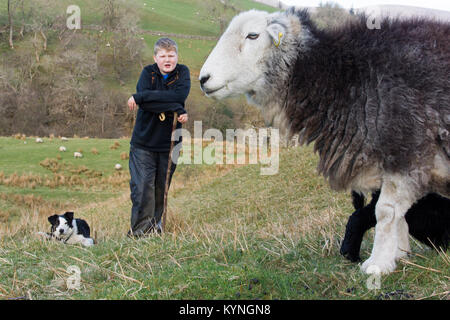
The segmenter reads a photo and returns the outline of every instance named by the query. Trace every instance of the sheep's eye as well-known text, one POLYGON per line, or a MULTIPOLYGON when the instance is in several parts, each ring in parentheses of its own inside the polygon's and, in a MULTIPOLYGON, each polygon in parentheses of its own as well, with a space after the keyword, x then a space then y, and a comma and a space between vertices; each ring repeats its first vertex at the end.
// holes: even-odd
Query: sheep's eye
POLYGON ((259 34, 255 33, 249 33, 246 38, 248 39, 255 40, 259 37, 259 34))

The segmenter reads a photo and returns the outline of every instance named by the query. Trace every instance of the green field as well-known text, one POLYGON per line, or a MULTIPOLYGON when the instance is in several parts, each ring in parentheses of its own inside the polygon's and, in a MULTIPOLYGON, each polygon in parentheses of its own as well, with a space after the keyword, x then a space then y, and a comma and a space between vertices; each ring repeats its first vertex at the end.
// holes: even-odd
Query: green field
POLYGON ((58 138, 44 138, 44 143, 36 143, 34 138, 17 139, 13 138, 0 138, 0 153, 2 157, 0 164, 0 189, 1 193, 0 202, 0 219, 11 221, 15 221, 34 210, 43 211, 42 214, 48 214, 52 211, 65 208, 69 209, 78 206, 106 200, 112 197, 117 197, 128 181, 127 162, 126 158, 120 158, 128 155, 129 145, 129 140, 76 139, 72 138, 67 141, 62 141, 58 138), (75 159, 73 153, 77 151, 81 151, 84 156, 80 159, 75 159), (125 170, 119 171, 115 170, 115 164, 121 164, 125 170), (66 152, 59 151, 60 146, 66 147, 66 152))
MULTIPOLYGON (((399 263, 396 272, 382 277, 380 290, 369 290, 366 285, 367 276, 360 272, 358 264, 350 263, 340 256, 339 249, 348 215, 352 212, 349 194, 332 192, 326 182, 315 173, 317 156, 312 153, 312 147, 281 149, 279 174, 261 177, 259 165, 178 165, 169 195, 167 230, 165 234, 138 240, 128 239, 125 234, 129 227, 130 207, 127 169, 120 174, 113 170, 114 163, 122 163, 126 167, 127 160, 120 160, 120 153, 128 151, 128 140, 71 139, 65 143, 68 151, 62 155, 58 150, 61 141, 57 138, 37 145, 31 137, 25 141, 13 138, 0 138, 1 157, 0 162, 2 199, 0 209, 2 215, 0 257, 0 297, 4 299, 14 298, 51 299, 421 299, 425 298, 448 299, 449 261, 448 254, 427 249, 412 239, 412 255, 399 263), (36 231, 47 231, 49 208, 61 213, 69 208, 90 223, 97 245, 87 249, 77 246, 39 240, 36 231), (32 188, 26 185, 9 185, 5 182, 14 172, 18 176, 29 174, 36 176, 63 176, 67 182, 73 176, 81 177, 72 184, 61 183, 48 188, 44 179, 32 188), (81 272, 81 284, 77 290, 67 288, 68 266, 77 266, 81 272), (46 159, 56 159, 59 154, 61 159, 57 161, 63 169, 52 172, 38 164, 46 159), (81 159, 73 159, 74 149, 82 149, 85 156, 81 159), (101 177, 91 177, 85 172, 103 173, 101 177), (117 140, 120 144, 117 150, 109 149, 117 140), (99 150, 97 155, 90 153, 91 147, 99 150), (75 173, 84 165, 84 173, 75 173), (16 196, 24 201, 14 201, 16 196)), ((362 259, 367 258, 370 253, 373 231, 367 235, 362 245, 362 259)))
POLYGON ((168 0, 164 1, 154 0, 135 0, 136 6, 143 8, 139 10, 140 26, 145 30, 155 30, 175 33, 195 35, 214 36, 218 36, 220 29, 218 21, 224 17, 228 20, 240 11, 247 10, 254 8, 271 12, 275 11, 274 8, 247 0, 230 1, 233 7, 225 8, 219 6, 211 0, 168 0))

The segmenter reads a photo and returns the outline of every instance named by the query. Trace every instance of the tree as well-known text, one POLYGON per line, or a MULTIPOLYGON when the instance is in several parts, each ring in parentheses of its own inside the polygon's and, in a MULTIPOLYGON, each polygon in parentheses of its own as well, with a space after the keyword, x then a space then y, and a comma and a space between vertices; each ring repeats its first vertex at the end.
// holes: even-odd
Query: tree
POLYGON ((343 8, 339 4, 331 2, 324 3, 326 4, 321 3, 314 14, 312 16, 316 22, 319 28, 335 28, 341 25, 352 16, 343 8))
POLYGON ((11 0, 8 0, 7 5, 8 14, 9 32, 9 44, 12 50, 13 48, 14 50, 13 37, 13 19, 12 21, 13 9, 11 4, 11 0))

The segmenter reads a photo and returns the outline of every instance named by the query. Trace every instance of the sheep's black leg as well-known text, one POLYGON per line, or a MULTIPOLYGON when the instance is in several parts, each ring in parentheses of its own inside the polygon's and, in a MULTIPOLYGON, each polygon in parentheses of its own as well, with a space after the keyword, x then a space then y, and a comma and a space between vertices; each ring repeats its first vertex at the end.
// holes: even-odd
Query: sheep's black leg
POLYGON ((450 240, 450 199, 446 198, 434 193, 431 193, 421 199, 411 207, 405 216, 406 221, 409 227, 409 233, 415 238, 426 245, 431 247, 435 246, 444 250, 447 250, 450 240))
POLYGON ((356 262, 361 260, 359 254, 363 237, 366 231, 376 225, 375 206, 379 196, 379 192, 374 193, 372 196, 372 200, 368 205, 364 207, 364 196, 352 191, 353 204, 356 210, 349 218, 347 223, 345 235, 340 250, 341 254, 352 262, 356 262))

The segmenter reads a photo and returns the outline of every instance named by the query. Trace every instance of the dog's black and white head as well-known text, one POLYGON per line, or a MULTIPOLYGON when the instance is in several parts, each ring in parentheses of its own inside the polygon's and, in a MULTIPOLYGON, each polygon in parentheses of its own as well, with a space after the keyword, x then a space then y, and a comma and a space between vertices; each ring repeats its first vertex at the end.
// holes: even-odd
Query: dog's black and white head
POLYGON ((47 218, 51 225, 51 234, 58 239, 66 239, 71 236, 74 231, 74 227, 76 227, 74 223, 73 212, 67 212, 62 215, 53 215, 47 218))

